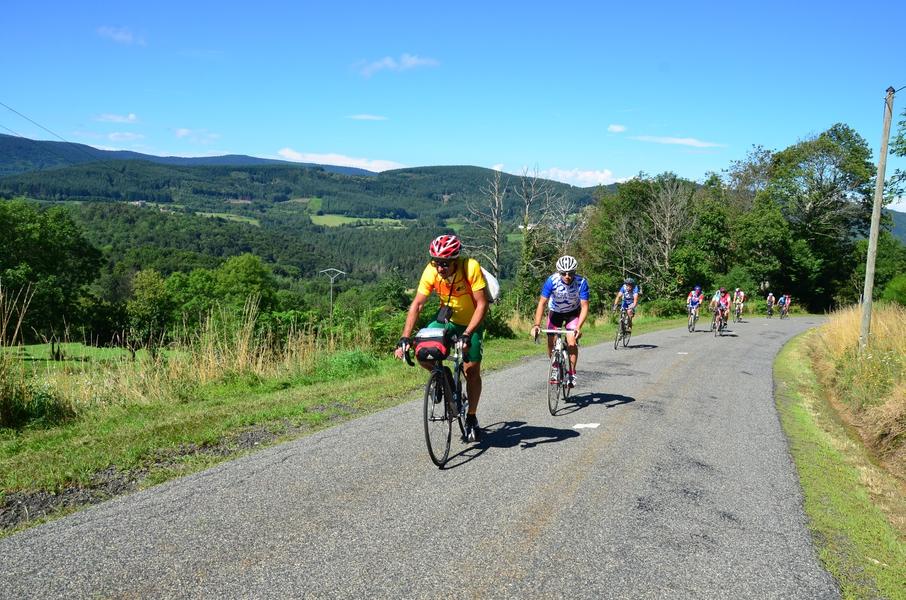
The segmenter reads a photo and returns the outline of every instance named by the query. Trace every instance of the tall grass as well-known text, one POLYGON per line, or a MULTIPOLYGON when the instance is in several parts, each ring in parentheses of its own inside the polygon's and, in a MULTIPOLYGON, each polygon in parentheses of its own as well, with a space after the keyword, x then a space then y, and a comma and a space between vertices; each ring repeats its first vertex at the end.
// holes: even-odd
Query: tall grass
POLYGON ((906 334, 906 309, 896 304, 876 304, 872 314, 870 342, 865 352, 859 352, 859 338, 862 312, 858 306, 835 312, 810 342, 810 354, 820 381, 869 448, 901 476, 906 475, 906 334))

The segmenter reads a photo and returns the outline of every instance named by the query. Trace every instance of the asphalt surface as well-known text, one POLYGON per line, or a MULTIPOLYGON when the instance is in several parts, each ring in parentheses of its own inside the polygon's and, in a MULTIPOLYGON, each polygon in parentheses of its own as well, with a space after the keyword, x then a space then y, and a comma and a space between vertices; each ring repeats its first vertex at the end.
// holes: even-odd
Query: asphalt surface
POLYGON ((419 597, 722 598, 839 598, 833 579, 819 565, 807 530, 800 489, 773 402, 772 361, 783 342, 821 320, 807 317, 783 321, 758 318, 732 326, 726 337, 678 329, 639 336, 617 351, 609 344, 581 348, 578 386, 556 417, 547 412, 545 358, 540 357, 486 376, 479 416, 486 435, 479 445, 454 441, 449 467, 441 471, 429 461, 422 432, 420 399, 87 510, 0 541, 0 598, 342 597, 403 598, 419 597))

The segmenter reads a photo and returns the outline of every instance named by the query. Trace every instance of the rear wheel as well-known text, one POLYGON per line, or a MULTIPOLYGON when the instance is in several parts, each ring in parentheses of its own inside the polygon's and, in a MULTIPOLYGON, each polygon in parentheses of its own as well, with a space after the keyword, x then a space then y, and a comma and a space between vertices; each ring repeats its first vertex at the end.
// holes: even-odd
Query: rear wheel
POLYGON ((444 465, 449 455, 453 418, 449 406, 452 401, 452 392, 442 372, 433 370, 425 387, 424 404, 424 425, 426 442, 431 459, 439 468, 444 465))
POLYGON ((622 345, 627 348, 631 335, 631 328, 630 330, 628 318, 624 324, 624 329, 622 337, 622 345))

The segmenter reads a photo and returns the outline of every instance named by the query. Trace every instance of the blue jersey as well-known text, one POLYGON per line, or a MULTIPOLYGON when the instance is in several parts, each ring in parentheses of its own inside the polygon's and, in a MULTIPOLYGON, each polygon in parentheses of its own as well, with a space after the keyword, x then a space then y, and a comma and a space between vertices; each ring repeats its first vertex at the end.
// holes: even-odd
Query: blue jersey
POLYGON ((635 295, 640 293, 640 290, 638 286, 632 286, 625 284, 618 290, 618 293, 622 292, 622 307, 627 308, 633 304, 635 295))
POLYGON ((567 313, 580 309, 580 300, 589 301, 589 289, 587 279, 579 275, 575 275, 572 282, 568 284, 564 283, 560 275, 556 272, 546 280, 541 291, 541 296, 549 299, 549 311, 559 313, 567 313))

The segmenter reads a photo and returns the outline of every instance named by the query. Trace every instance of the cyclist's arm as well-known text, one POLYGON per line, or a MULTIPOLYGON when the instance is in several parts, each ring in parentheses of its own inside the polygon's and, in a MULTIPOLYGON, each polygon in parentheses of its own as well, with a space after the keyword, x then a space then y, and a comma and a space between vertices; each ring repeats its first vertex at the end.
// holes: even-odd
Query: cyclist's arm
POLYGON ((636 291, 633 295, 633 300, 632 304, 629 308, 633 311, 635 309, 638 303, 639 294, 636 291))
POLYGON ((539 301, 535 313, 533 323, 535 327, 541 327, 541 322, 545 306, 550 298, 543 296, 539 296, 539 301))
POLYGON ((405 324, 400 337, 409 337, 424 306, 427 300, 428 296, 420 292, 417 292, 409 308, 405 324))
POLYGON ((582 327, 587 317, 589 309, 589 300, 580 300, 580 313, 576 330, 579 331, 582 327))
POLYGON ((484 289, 472 290, 472 297, 475 304, 475 310, 469 323, 464 332, 464 336, 467 343, 470 336, 480 325, 488 309, 488 304, 484 289))

